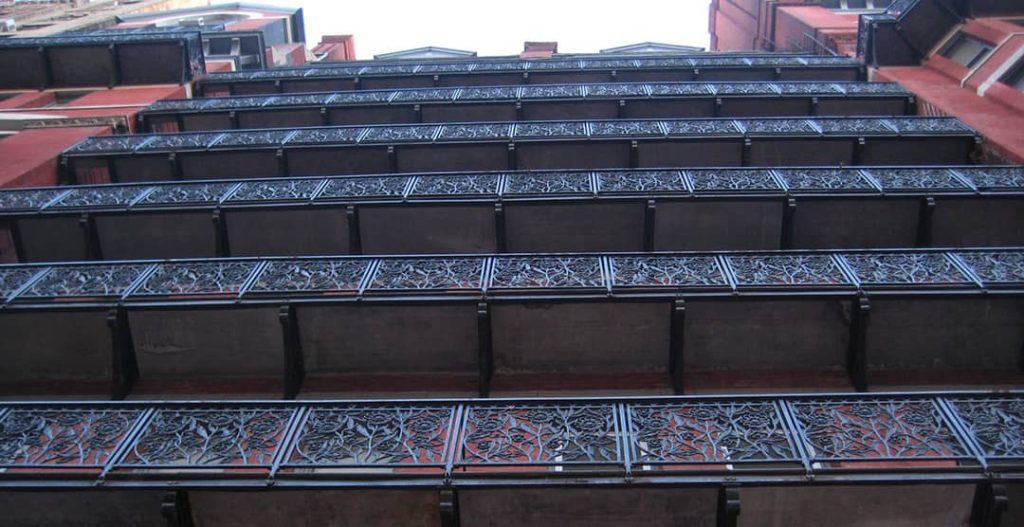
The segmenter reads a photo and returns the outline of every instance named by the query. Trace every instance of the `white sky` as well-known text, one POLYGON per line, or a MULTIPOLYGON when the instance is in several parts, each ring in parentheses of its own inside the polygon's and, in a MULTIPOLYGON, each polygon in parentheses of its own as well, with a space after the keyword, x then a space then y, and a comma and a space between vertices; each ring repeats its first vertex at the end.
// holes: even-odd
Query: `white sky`
POLYGON ((481 56, 519 54, 524 41, 558 41, 560 53, 579 53, 596 52, 600 49, 647 41, 708 47, 708 0, 635 0, 630 2, 563 0, 514 0, 506 2, 488 2, 484 0, 442 0, 426 1, 396 0, 252 0, 256 3, 304 7, 307 45, 314 46, 323 34, 354 34, 358 59, 370 59, 377 54, 429 45, 475 51, 481 56))

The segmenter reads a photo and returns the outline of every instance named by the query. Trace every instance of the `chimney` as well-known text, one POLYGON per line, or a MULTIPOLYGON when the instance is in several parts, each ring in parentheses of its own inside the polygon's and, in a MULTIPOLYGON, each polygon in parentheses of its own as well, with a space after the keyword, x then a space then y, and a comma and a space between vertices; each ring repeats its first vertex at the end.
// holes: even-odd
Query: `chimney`
POLYGON ((520 54, 520 58, 550 58, 553 54, 557 53, 557 42, 534 42, 526 41, 524 44, 524 51, 520 54))

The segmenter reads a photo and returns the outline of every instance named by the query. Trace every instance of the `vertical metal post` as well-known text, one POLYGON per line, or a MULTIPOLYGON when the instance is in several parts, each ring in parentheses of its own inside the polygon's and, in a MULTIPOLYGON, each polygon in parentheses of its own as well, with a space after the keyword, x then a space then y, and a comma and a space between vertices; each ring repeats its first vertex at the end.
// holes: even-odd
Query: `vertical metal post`
POLYGON ((617 106, 617 119, 621 119, 625 118, 626 112, 626 108, 627 104, 624 99, 619 99, 617 106))
POLYGON ((110 73, 109 83, 108 87, 113 87, 119 84, 121 79, 120 73, 119 60, 117 53, 117 49, 115 44, 108 44, 108 54, 110 73))
POLYGON ((284 352, 284 399, 294 399, 300 391, 305 372, 298 322, 294 306, 286 304, 279 309, 279 321, 282 325, 284 352))
POLYGON ((723 101, 721 97, 716 97, 714 101, 713 112, 713 117, 717 118, 721 117, 723 104, 723 101))
POLYGON ((920 202, 919 219, 917 228, 916 247, 930 247, 932 244, 933 220, 936 203, 933 197, 926 197, 920 202))
POLYGON ((857 165, 861 164, 861 160, 863 157, 863 153, 866 147, 866 139, 863 137, 858 137, 854 145, 852 164, 857 165))
POLYGON ((847 372, 854 389, 861 392, 867 391, 867 381, 866 336, 871 306, 868 297, 861 296, 853 303, 851 312, 850 331, 847 358, 847 372))
POLYGON ((656 213, 656 201, 652 199, 647 201, 645 209, 644 222, 644 229, 643 250, 647 252, 654 251, 655 241, 656 213))
POLYGON ((795 229, 795 216, 797 209, 797 203, 795 198, 786 198, 782 216, 782 230, 780 238, 780 249, 785 250, 792 248, 795 229))
POLYGON ((810 98, 809 111, 809 116, 819 116, 819 99, 817 96, 813 96, 810 98))
POLYGON ((78 222, 84 238, 85 256, 86 260, 103 260, 97 229, 94 218, 88 213, 82 213, 79 218, 78 222))
POLYGON ((110 331, 112 347, 112 359, 111 400, 122 400, 127 397, 139 375, 136 357, 126 311, 123 306, 109 310, 107 317, 107 324, 110 331))
POLYGON ((738 489, 734 487, 721 487, 718 492, 716 520, 716 527, 736 527, 738 524, 738 517, 741 511, 740 499, 738 489))
POLYGON ((503 253, 507 252, 507 239, 506 218, 502 202, 497 202, 494 206, 495 229, 496 239, 496 249, 498 253, 503 253))
POLYGON ((53 84, 53 73, 52 62, 47 48, 41 46, 37 48, 37 53, 39 54, 42 65, 42 69, 44 73, 44 79, 42 85, 38 88, 43 91, 53 84))
POLYGON ((390 173, 398 173, 398 167, 396 150, 394 145, 388 145, 386 151, 388 159, 388 165, 390 173))
POLYGON ((289 170, 287 161, 287 157, 283 148, 278 148, 275 153, 275 156, 277 164, 277 168, 278 176, 283 178, 289 176, 289 170))
POLYGON ((673 388, 675 394, 684 394, 684 350, 685 310, 686 308, 684 299, 675 299, 672 304, 670 318, 670 338, 669 361, 669 372, 673 388))
POLYGON ((178 181, 184 180, 183 168, 177 157, 176 153, 171 152, 168 156, 168 164, 169 164, 171 173, 174 179, 178 181))
POLYGON ((752 142, 750 138, 744 138, 743 140, 741 156, 741 166, 750 166, 752 156, 751 152, 752 148, 752 142))
POLYGON ((479 393, 480 397, 488 397, 490 392, 491 382, 493 375, 493 346, 491 322, 491 315, 488 302, 478 302, 477 307, 478 343, 479 393))
POLYGON ((331 125, 329 112, 326 107, 322 107, 319 109, 320 121, 321 126, 329 126, 331 125))
POLYGON ((509 143, 508 147, 507 170, 517 170, 518 165, 516 153, 516 148, 514 143, 509 143))
POLYGON ((451 489, 443 489, 439 491, 440 517, 442 527, 459 527, 460 523, 458 500, 458 496, 456 491, 451 489))
POLYGON ((419 124, 423 123, 422 109, 420 104, 416 104, 413 106, 414 118, 414 122, 419 124))
POLYGON ((161 515, 166 519, 168 527, 194 527, 190 503, 187 491, 181 490, 166 492, 161 504, 161 515))
POLYGON ((234 109, 228 112, 229 124, 231 129, 240 129, 238 114, 234 109))
POLYGON ((1007 510, 1009 502, 1007 489, 1004 484, 994 484, 990 482, 983 482, 976 486, 969 523, 970 527, 1000 527, 1003 515, 1007 510))
POLYGON ((638 141, 634 140, 630 141, 629 166, 630 168, 634 169, 638 168, 639 164, 639 156, 638 141))
POLYGON ((515 104, 515 116, 516 114, 515 121, 524 121, 524 112, 522 104, 519 100, 515 104))
POLYGON ((348 227, 349 246, 348 249, 350 254, 357 255, 362 254, 361 236, 358 209, 355 205, 348 205, 346 208, 346 216, 348 227))
POLYGON ((215 209, 212 214, 212 220, 214 232, 215 253, 217 257, 230 257, 231 253, 227 225, 221 209, 215 209))

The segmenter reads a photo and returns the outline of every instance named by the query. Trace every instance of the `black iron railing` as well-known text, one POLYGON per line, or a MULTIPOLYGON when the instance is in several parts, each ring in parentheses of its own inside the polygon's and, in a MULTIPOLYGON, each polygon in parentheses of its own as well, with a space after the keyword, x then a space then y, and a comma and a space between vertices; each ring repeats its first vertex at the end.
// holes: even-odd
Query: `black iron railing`
POLYGON ((98 481, 104 487, 151 485, 223 486, 225 480, 253 486, 474 485, 493 479, 500 485, 566 482, 591 485, 621 485, 629 481, 780 484, 847 481, 943 481, 1018 480, 1024 456, 1024 398, 1019 393, 967 393, 782 396, 679 397, 606 399, 262 402, 6 403, 0 408, 0 466, 11 469, 0 474, 0 486, 74 486, 98 481))

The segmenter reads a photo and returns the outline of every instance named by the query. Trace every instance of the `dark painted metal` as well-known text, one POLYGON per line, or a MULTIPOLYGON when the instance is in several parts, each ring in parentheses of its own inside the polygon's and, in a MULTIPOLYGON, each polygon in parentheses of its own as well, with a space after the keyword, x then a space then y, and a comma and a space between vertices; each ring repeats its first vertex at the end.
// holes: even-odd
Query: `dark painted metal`
POLYGON ((166 521, 167 527, 192 527, 194 526, 188 492, 184 490, 174 490, 166 493, 161 504, 161 515, 166 521))
POLYGON ((866 349, 867 345, 867 333, 870 316, 871 304, 867 296, 861 296, 851 303, 849 348, 847 354, 847 372, 852 384, 857 391, 864 392, 868 390, 866 349))
POLYGON ((737 527, 738 523, 738 518, 741 512, 741 505, 739 493, 739 489, 735 487, 720 487, 718 493, 717 502, 716 527, 737 527))
POLYGON ((684 299, 676 299, 671 306, 670 324, 669 371, 672 382, 673 392, 678 395, 685 394, 684 374, 685 370, 685 356, 684 352, 685 332, 685 317, 686 303, 684 299))
POLYGON ((110 330, 113 349, 112 383, 111 400, 123 400, 130 394, 135 382, 138 378, 139 373, 134 346, 126 310, 120 306, 110 310, 106 320, 110 330))
POLYGON ((299 394, 305 374, 304 362, 300 334, 300 328, 295 308, 291 305, 281 306, 279 313, 279 321, 282 325, 284 345, 284 368, 283 372, 284 386, 284 399, 294 399, 299 394))
POLYGON ((449 489, 443 489, 439 491, 439 499, 441 522, 441 527, 459 527, 461 523, 460 521, 458 500, 457 491, 449 489))
POLYGON ((1006 485, 986 482, 977 484, 968 525, 972 527, 1000 527, 1002 523, 1002 518, 1009 506, 1008 491, 1006 485))

